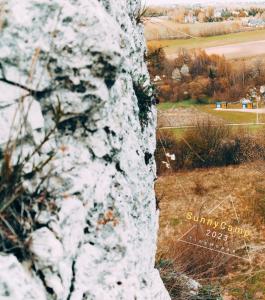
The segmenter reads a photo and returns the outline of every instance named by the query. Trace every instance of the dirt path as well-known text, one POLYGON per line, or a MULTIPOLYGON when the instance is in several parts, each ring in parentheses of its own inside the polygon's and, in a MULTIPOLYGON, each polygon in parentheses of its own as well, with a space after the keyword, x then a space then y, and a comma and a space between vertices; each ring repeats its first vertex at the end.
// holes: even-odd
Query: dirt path
POLYGON ((200 111, 195 108, 175 108, 165 111, 158 111, 158 126, 159 128, 164 127, 179 127, 177 128, 188 126, 192 126, 197 123, 199 123, 205 120, 211 119, 214 123, 215 120, 217 122, 222 120, 222 119, 211 115, 205 112, 200 111))
POLYGON ((223 55, 228 58, 234 58, 252 56, 265 54, 265 40, 261 40, 259 41, 246 42, 244 43, 227 45, 214 47, 206 48, 205 50, 207 54, 214 54, 223 55))
POLYGON ((214 110, 221 111, 232 111, 236 112, 249 113, 254 113, 265 114, 265 108, 253 109, 239 109, 241 108, 235 109, 225 109, 219 108, 214 110))

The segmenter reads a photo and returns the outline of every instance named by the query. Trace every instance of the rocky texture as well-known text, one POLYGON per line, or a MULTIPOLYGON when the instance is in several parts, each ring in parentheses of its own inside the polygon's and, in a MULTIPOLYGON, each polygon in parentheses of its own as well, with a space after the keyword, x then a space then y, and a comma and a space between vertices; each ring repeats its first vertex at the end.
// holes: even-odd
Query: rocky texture
POLYGON ((11 300, 56 299, 60 300, 125 299, 170 299, 154 266, 158 218, 153 187, 155 176, 154 152, 155 148, 155 110, 152 106, 147 69, 143 59, 145 50, 142 24, 136 24, 135 18, 140 9, 140 0, 116 0, 10 0, 5 3, 5 14, 0 34, 1 87, 0 108, 0 148, 3 159, 6 148, 12 155, 12 164, 18 164, 17 159, 26 159, 22 170, 23 190, 31 196, 30 214, 34 227, 27 226, 27 220, 23 220, 22 224, 27 235, 22 241, 28 255, 15 258, 11 249, 4 249, 8 254, 0 254, 0 299, 11 300))

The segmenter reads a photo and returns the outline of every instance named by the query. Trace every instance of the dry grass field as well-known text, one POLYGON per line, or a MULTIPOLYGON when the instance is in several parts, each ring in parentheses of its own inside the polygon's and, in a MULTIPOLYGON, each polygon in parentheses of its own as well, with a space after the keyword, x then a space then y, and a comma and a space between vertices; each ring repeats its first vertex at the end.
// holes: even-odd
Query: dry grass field
POLYGON ((250 57, 264 55, 265 51, 265 40, 259 40, 261 41, 256 41, 246 42, 238 44, 233 44, 214 47, 210 47, 205 49, 206 53, 209 55, 215 54, 220 55, 224 55, 226 58, 231 59, 242 57, 250 57))
MULTIPOLYGON (((186 39, 182 39, 178 38, 177 39, 173 39, 151 40, 147 42, 150 47, 163 47, 168 57, 172 58, 178 53, 179 49, 183 48, 188 49, 193 49, 198 48, 205 49, 213 47, 230 46, 235 44, 239 45, 248 42, 265 41, 265 30, 248 31, 244 32, 234 33, 204 37, 198 37, 186 39)), ((252 51, 249 55, 249 53, 243 51, 240 55, 242 57, 255 55, 252 51)), ((256 55, 261 55, 260 50, 256 55)))
MULTIPOLYGON (((245 112, 240 109, 241 105, 231 105, 228 107, 239 109, 234 111, 226 110, 216 110, 214 104, 195 104, 191 101, 175 103, 161 103, 158 107, 158 127, 176 127, 191 126, 202 120, 209 119, 213 121, 218 121, 222 122, 226 124, 242 124, 255 123, 257 118, 255 109, 253 109, 253 112, 245 112)), ((259 122, 265 122, 265 114, 259 114, 259 122)))
MULTIPOLYGON (((249 112, 241 111, 241 103, 229 104, 230 110, 215 110, 214 99, 205 97, 204 101, 187 100, 175 102, 175 99, 165 96, 163 101, 173 101, 158 104, 158 127, 178 127, 173 129, 158 129, 158 145, 162 145, 157 160, 159 178, 156 183, 156 194, 160 209, 160 225, 158 241, 157 266, 173 300, 265 300, 265 162, 261 160, 264 147, 264 132, 265 113, 260 113, 257 119, 255 110, 249 112), (239 153, 238 165, 227 165, 223 167, 208 167, 205 161, 204 168, 198 169, 191 168, 194 156, 202 160, 205 155, 221 158, 221 152, 213 152, 214 146, 207 152, 199 137, 194 141, 185 137, 200 136, 196 124, 207 121, 214 125, 203 133, 203 142, 211 144, 213 139, 209 129, 214 128, 221 124, 229 125, 223 127, 231 129, 231 134, 224 138, 221 144, 225 145, 232 137, 247 143, 249 136, 260 141, 252 146, 239 153), (214 297, 208 297, 207 293, 200 298, 191 298, 187 293, 189 289, 178 279, 187 276, 196 280, 203 286, 217 291, 214 297), (174 153, 175 157, 170 170, 170 159, 174 153), (182 127, 195 126, 195 129, 187 129, 182 127), (241 159, 244 154, 249 160, 241 159), (176 137, 177 146, 173 143, 176 137), (166 133, 170 133, 167 141, 166 133), (221 224, 227 224, 223 229, 221 224), (190 136, 185 133, 192 132, 190 136)), ((169 20, 157 18, 145 23, 145 32, 149 47, 163 47, 167 58, 175 58, 181 48, 190 49, 200 48, 213 53, 224 54, 235 67, 236 73, 243 63, 251 70, 264 63, 265 45, 265 30, 246 30, 235 22, 199 24, 178 24, 169 20)))
MULTIPOLYGON (((242 165, 180 172, 160 177, 156 184, 156 190, 157 196, 160 201, 160 226, 157 259, 158 264, 162 261, 169 261, 177 272, 184 273, 204 284, 221 285, 222 295, 226 295, 225 299, 233 300, 256 299, 265 299, 265 194, 264 185, 265 165, 259 162, 242 165), (200 231, 201 226, 187 219, 187 212, 197 213, 203 216, 228 223, 249 230, 250 234, 245 236, 229 233, 228 238, 231 255, 212 250, 214 245, 205 248, 179 241, 180 237, 186 241, 188 236, 196 237, 204 241, 207 228, 213 231, 213 228, 207 227, 200 231), (185 236, 181 237, 194 226, 196 227, 185 236)), ((212 236, 210 241, 216 244, 215 240, 212 236)))
POLYGON ((156 17, 147 19, 145 23, 145 35, 147 40, 155 40, 166 39, 172 36, 173 37, 183 39, 192 36, 198 37, 216 35, 232 33, 240 31, 244 29, 239 21, 216 22, 208 23, 185 24, 177 23, 172 20, 163 19, 156 17))

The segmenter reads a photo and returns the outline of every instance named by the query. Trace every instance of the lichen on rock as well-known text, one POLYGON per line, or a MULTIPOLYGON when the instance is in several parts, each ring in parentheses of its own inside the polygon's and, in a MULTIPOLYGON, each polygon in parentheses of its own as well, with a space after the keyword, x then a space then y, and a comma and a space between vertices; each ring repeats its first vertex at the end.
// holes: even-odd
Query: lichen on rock
POLYGON ((113 299, 170 299, 154 266, 158 220, 154 193, 155 165, 154 161, 156 113, 152 103, 151 93, 146 94, 145 101, 150 101, 144 114, 145 122, 141 123, 139 109, 139 97, 135 91, 135 84, 145 78, 145 86, 149 87, 150 81, 144 59, 145 45, 142 25, 136 23, 135 18, 140 8, 139 0, 79 0, 75 1, 25 0, 11 0, 6 3, 8 23, 0 32, 0 87, 2 91, 0 98, 0 116, 7 120, 16 114, 16 126, 11 122, 1 123, 0 142, 0 152, 11 151, 13 165, 19 160, 26 163, 21 166, 22 187, 30 196, 26 214, 21 205, 25 237, 20 241, 28 252, 28 256, 15 258, 12 249, 1 248, 0 263, 0 298, 8 300, 54 299, 58 300, 113 299), (27 225, 26 215, 31 217, 31 226, 27 225))

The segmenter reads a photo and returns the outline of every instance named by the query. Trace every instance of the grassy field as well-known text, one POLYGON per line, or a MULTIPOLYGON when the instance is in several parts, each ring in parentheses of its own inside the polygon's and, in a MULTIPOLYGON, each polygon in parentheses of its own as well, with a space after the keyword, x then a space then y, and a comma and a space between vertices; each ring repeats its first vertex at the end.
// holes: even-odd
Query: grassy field
POLYGON ((197 107, 200 104, 198 104, 193 100, 189 99, 191 100, 187 100, 179 102, 174 103, 168 102, 161 103, 158 105, 158 109, 162 111, 165 111, 169 109, 178 108, 185 108, 195 106, 197 107))
MULTIPOLYGON (((185 131, 186 130, 188 129, 178 128, 173 128, 175 129, 170 129, 174 134, 175 135, 177 140, 180 140, 182 138, 185 131)), ((166 130, 164 129, 159 129, 159 130, 163 135, 163 130, 166 130)))
POLYGON ((184 48, 190 49, 199 48, 205 48, 218 46, 225 45, 240 43, 253 41, 264 40, 265 38, 265 30, 259 30, 255 31, 251 31, 221 35, 208 37, 184 39, 160 40, 156 40, 148 41, 148 46, 163 47, 167 55, 176 53, 179 49, 184 48))
MULTIPOLYGON (((233 111, 223 111, 215 110, 215 105, 213 104, 200 104, 193 100, 185 100, 187 101, 183 101, 174 103, 168 102, 162 103, 158 105, 158 110, 165 112, 170 109, 179 108, 194 108, 199 111, 206 113, 212 116, 217 117, 221 119, 226 123, 234 124, 235 123, 241 124, 246 123, 255 123, 256 121, 256 114, 254 113, 241 112, 233 111)), ((229 108, 239 108, 241 104, 237 104, 235 105, 230 105, 229 108)), ((264 115, 260 115, 260 121, 264 121, 265 116, 264 115)))
POLYGON ((252 113, 241 112, 225 111, 221 111, 215 110, 213 106, 211 105, 200 105, 196 107, 198 108, 197 109, 207 113, 214 116, 218 117, 224 120, 225 123, 235 123, 239 124, 244 123, 255 123, 256 121, 256 114, 252 113))
MULTIPOLYGON (((210 104, 198 104, 193 100, 182 101, 184 102, 174 103, 162 103, 158 105, 159 111, 166 114, 168 110, 176 109, 176 114, 179 119, 183 120, 184 112, 192 108, 195 108, 195 111, 193 110, 190 112, 191 114, 190 118, 196 120, 196 115, 202 113, 207 114, 211 117, 213 117, 218 120, 227 124, 239 124, 236 126, 231 126, 230 128, 232 132, 236 134, 239 131, 243 132, 247 134, 259 134, 265 131, 265 126, 261 124, 255 124, 256 120, 256 114, 252 113, 236 112, 226 111, 222 111, 214 110, 214 105, 210 104), (250 125, 245 123, 254 123, 250 125)), ((177 140, 181 139, 186 130, 196 130, 196 128, 173 128, 169 129, 175 134, 177 140)), ((265 115, 260 115, 259 120, 261 122, 265 122, 265 115)), ((163 129, 158 129, 162 134, 164 130, 168 130, 167 128, 163 129)), ((160 121, 160 114, 157 115, 160 121)), ((239 107, 236 104, 235 107, 239 107)))
POLYGON ((249 30, 242 27, 241 22, 236 20, 232 21, 216 22, 210 22, 202 23, 188 24, 178 23, 172 20, 161 19, 155 17, 148 19, 145 23, 145 36, 147 40, 154 40, 170 38, 173 36, 175 38, 184 38, 190 36, 197 36, 195 37, 203 36, 207 36, 225 34, 242 31, 243 30, 249 30))
MULTIPOLYGON (((246 134, 258 134, 264 132, 265 132, 265 126, 263 125, 247 125, 245 126, 235 126, 231 127, 231 132, 237 134, 238 132, 243 130, 246 134)), ((193 128, 188 129, 184 128, 174 128, 170 129, 158 129, 163 135, 163 130, 169 130, 173 132, 176 138, 176 140, 178 140, 182 139, 185 132, 185 131, 190 130, 196 130, 196 128, 193 129, 193 128)))
MULTIPOLYGON (((157 196, 160 200, 160 223, 157 258, 158 263, 162 260, 171 262, 177 272, 184 273, 204 284, 220 284, 222 288, 222 294, 229 296, 231 300, 244 300, 265 299, 265 288, 264 284, 265 276, 265 248, 264 244, 265 240, 264 230, 265 226, 265 213, 264 191, 263 187, 264 183, 263 177, 265 166, 260 163, 250 163, 245 165, 187 171, 161 176, 156 185, 157 196), (196 211, 204 216, 208 212, 212 218, 220 218, 224 221, 235 222, 235 211, 241 225, 251 229, 252 234, 246 241, 247 245, 251 245, 249 249, 250 263, 239 258, 234 258, 227 255, 223 255, 178 241, 179 237, 191 226, 185 217, 187 211, 196 211), (234 202, 234 210, 230 206, 231 196, 234 202), (261 249, 256 252, 256 247, 261 249)), ((243 242, 238 236, 232 243, 232 247, 243 242)), ((238 251, 239 256, 244 254, 238 251)))

